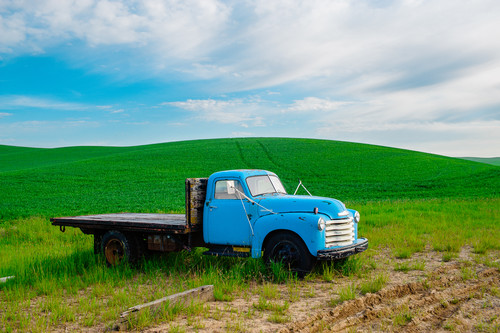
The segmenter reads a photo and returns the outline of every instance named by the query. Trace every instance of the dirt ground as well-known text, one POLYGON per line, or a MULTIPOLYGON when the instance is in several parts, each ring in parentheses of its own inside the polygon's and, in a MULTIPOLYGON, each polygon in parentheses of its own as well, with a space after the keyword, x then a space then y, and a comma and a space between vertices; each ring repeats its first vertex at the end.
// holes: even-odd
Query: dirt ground
POLYGON ((364 332, 500 332, 500 273, 498 269, 499 253, 489 253, 486 257, 473 254, 470 247, 464 247, 459 255, 448 261, 443 261, 443 253, 432 251, 416 254, 408 259, 395 259, 389 250, 378 250, 370 259, 372 268, 360 276, 346 277, 334 277, 330 282, 320 276, 303 280, 295 284, 252 286, 227 302, 210 302, 205 304, 206 308, 203 315, 185 317, 144 330, 149 333, 160 332, 364 332), (381 276, 387 281, 381 290, 363 295, 358 292, 355 299, 338 302, 340 291, 350 286, 372 281, 381 276))

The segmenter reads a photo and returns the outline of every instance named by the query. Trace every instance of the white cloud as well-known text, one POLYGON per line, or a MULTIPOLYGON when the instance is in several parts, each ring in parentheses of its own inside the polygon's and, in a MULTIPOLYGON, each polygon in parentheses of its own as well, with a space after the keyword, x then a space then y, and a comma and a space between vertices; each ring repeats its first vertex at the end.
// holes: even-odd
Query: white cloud
POLYGON ((378 122, 403 121, 426 121, 447 120, 451 121, 464 120, 485 120, 496 116, 498 120, 500 115, 498 111, 500 107, 500 60, 497 64, 482 65, 463 70, 462 74, 453 80, 437 83, 432 85, 396 90, 352 93, 359 101, 348 106, 345 110, 354 119, 372 117, 378 122))
POLYGON ((234 108, 243 104, 242 100, 236 100, 228 101, 208 99, 209 100, 195 100, 189 99, 184 102, 166 102, 161 105, 169 105, 191 111, 212 112, 218 112, 218 111, 230 108, 234 108))
POLYGON ((346 102, 332 101, 324 99, 313 97, 308 97, 301 100, 295 100, 292 105, 287 110, 294 111, 304 111, 308 112, 327 111, 334 111, 346 105, 350 104, 350 102, 346 102))
MULTIPOLYGON (((96 133, 101 132, 103 124, 99 121, 83 120, 58 120, 54 121, 42 120, 32 120, 28 121, 22 121, 10 123, 0 123, 0 142, 19 146, 40 147, 51 147, 60 146, 79 145, 86 144, 86 142, 81 142, 82 133, 88 134, 89 132, 96 133)), ((95 140, 92 136, 89 140, 95 140)))
POLYGON ((164 103, 165 106, 175 106, 196 114, 198 120, 224 124, 236 124, 252 131, 233 131, 227 135, 234 136, 269 135, 279 135, 302 136, 368 143, 417 150, 455 156, 500 156, 500 151, 491 144, 500 141, 500 119, 490 119, 488 114, 470 119, 456 111, 421 113, 416 112, 412 116, 414 105, 408 107, 412 112, 400 117, 395 109, 384 110, 390 102, 404 108, 403 97, 400 101, 376 100, 357 102, 336 102, 315 97, 307 97, 301 100, 296 100, 289 104, 272 103, 267 100, 256 100, 250 101, 245 99, 229 100, 188 100, 184 102, 172 102, 164 103), (264 132, 257 130, 259 124, 267 124, 264 132), (302 117, 290 117, 291 112, 302 117))
POLYGON ((86 106, 81 104, 75 103, 64 102, 52 99, 46 98, 42 98, 30 96, 14 95, 5 95, 0 97, 0 108, 4 109, 27 108, 38 108, 42 109, 63 110, 82 110, 87 108, 86 106))
POLYGON ((60 129, 86 128, 91 127, 93 128, 98 127, 102 124, 98 121, 80 120, 56 121, 48 121, 30 120, 32 121, 13 122, 15 123, 4 124, 0 126, 0 130, 4 133, 31 133, 35 132, 42 133, 47 133, 47 131, 56 131, 60 129))
POLYGON ((170 0, 166 1, 152 0, 119 1, 99 0, 66 1, 44 0, 20 0, 3 1, 0 19, 0 52, 31 52, 44 49, 54 45, 70 42, 75 39, 84 41, 92 47, 111 45, 128 45, 134 48, 148 47, 148 55, 153 54, 160 62, 170 58, 181 59, 191 59, 204 56, 215 47, 214 41, 229 18, 230 10, 228 6, 216 0, 170 0))
POLYGON ((191 99, 184 102, 171 102, 161 103, 164 105, 172 106, 196 113, 198 118, 205 121, 214 122, 225 124, 237 124, 243 127, 247 128, 249 122, 253 126, 264 126, 263 117, 262 113, 264 109, 260 109, 261 105, 255 102, 248 102, 240 99, 230 100, 215 100, 211 99, 205 100, 191 100, 191 99))
POLYGON ((249 137, 254 136, 254 133, 249 132, 245 132, 239 131, 237 132, 233 132, 231 133, 231 137, 249 137))
MULTIPOLYGON (((0 109, 24 109, 29 108, 50 110, 71 111, 91 111, 94 109, 107 111, 111 114, 125 113, 125 109, 121 108, 114 109, 114 106, 110 105, 100 105, 94 106, 78 103, 68 102, 50 98, 42 98, 34 96, 14 95, 7 95, 1 96, 0 94, 0 109)), ((5 113, 3 115, 12 115, 8 113, 5 113)), ((0 118, 2 115, 0 112, 0 118)))
MULTIPOLYGON (((55 46, 80 40, 92 47, 84 50, 85 58, 109 56, 108 45, 121 46, 129 54, 126 58, 130 66, 122 66, 120 72, 138 66, 149 75, 165 76, 165 72, 177 72, 203 79, 219 78, 224 80, 226 90, 244 90, 275 86, 292 82, 305 85, 307 89, 322 89, 322 96, 329 90, 338 91, 349 85, 358 91, 383 87, 396 89, 402 85, 425 85, 452 80, 465 68, 477 66, 500 56, 500 45, 494 32, 500 30, 500 2, 493 0, 482 0, 458 3, 452 0, 430 1, 398 1, 390 2, 309 0, 233 2, 213 0, 140 0, 124 1, 94 0, 70 1, 40 0, 3 1, 0 22, 0 52, 44 52, 55 46)), ((104 59, 103 69, 113 73, 117 59, 104 59)))
POLYGON ((0 119, 4 117, 7 117, 13 115, 10 113, 0 112, 0 119))
POLYGON ((431 122, 416 122, 370 123, 366 121, 361 123, 339 119, 339 121, 321 125, 316 132, 316 137, 332 139, 383 145, 427 152, 451 156, 473 156, 496 157, 500 156, 500 148, 491 143, 500 142, 500 121, 480 121, 449 123, 435 121, 431 122))

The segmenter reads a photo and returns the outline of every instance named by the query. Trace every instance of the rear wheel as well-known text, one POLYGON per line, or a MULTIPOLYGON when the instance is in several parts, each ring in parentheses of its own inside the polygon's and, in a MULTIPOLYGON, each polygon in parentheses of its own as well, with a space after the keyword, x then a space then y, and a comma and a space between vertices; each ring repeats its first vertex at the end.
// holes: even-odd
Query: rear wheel
POLYGON ((129 237, 118 231, 113 230, 109 231, 103 235, 101 243, 101 248, 107 263, 110 266, 115 266, 127 260, 131 263, 137 259, 137 247, 133 238, 129 237))
POLYGON ((276 234, 266 241, 264 252, 264 260, 267 262, 281 262, 289 269, 302 275, 309 272, 312 268, 314 263, 314 257, 312 256, 301 238, 294 234, 286 233, 282 234, 276 234))

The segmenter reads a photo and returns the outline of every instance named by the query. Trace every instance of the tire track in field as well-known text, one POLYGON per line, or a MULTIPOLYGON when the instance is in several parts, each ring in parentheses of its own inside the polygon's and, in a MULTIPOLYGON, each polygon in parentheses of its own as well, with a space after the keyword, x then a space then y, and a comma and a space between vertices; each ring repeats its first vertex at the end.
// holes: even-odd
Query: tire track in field
POLYGON ((244 165, 249 169, 252 169, 251 163, 249 163, 249 162, 246 158, 240 143, 238 140, 235 140, 235 142, 239 156, 244 165))
POLYGON ((274 160, 274 157, 273 157, 268 149, 261 141, 258 140, 256 141, 261 148, 264 152, 265 155, 271 163, 272 164, 278 169, 282 169, 284 170, 291 171, 285 166, 281 165, 274 160))
MULTIPOLYGON (((278 163, 273 156, 269 150, 261 141, 257 141, 258 143, 262 148, 270 162, 276 166, 276 167, 288 172, 294 175, 298 178, 300 178, 300 172, 297 171, 297 169, 291 168, 285 164, 278 163)), ((316 172, 314 168, 308 170, 308 172, 313 178, 317 179, 322 177, 323 176, 316 172)))
MULTIPOLYGON (((269 161, 276 167, 275 172, 279 171, 277 170, 282 170, 287 172, 297 178, 300 179, 300 173, 295 169, 291 168, 284 164, 278 163, 273 156, 269 150, 261 141, 257 140, 257 142, 260 146, 264 152, 269 161)), ((309 174, 313 176, 313 178, 320 178, 320 175, 312 169, 308 170, 309 174)))
MULTIPOLYGON (((279 333, 300 332, 342 332, 350 330, 358 332, 388 331, 409 332, 424 332, 447 329, 448 322, 461 322, 462 311, 469 303, 478 301, 474 296, 500 286, 499 272, 496 268, 487 269, 477 274, 477 278, 464 281, 461 274, 456 274, 449 278, 450 267, 442 267, 437 270, 438 275, 433 277, 431 281, 416 282, 385 288, 374 294, 368 294, 360 298, 345 302, 329 311, 324 311, 316 314, 301 322, 295 322, 280 330, 279 333)), ((500 304, 494 304, 493 312, 497 311, 500 304)), ((465 322, 462 330, 469 330, 465 322)), ((457 269, 454 273, 461 272, 457 269)))
MULTIPOLYGON (((257 140, 255 140, 255 141, 262 150, 264 155, 267 159, 274 167, 279 168, 285 170, 289 170, 289 169, 277 163, 272 156, 268 149, 264 145, 261 141, 257 140)), ((237 147, 238 153, 240 158, 247 167, 251 169, 254 168, 261 168, 261 166, 255 166, 254 161, 249 161, 244 152, 244 148, 242 147, 240 142, 237 139, 235 142, 237 147)))

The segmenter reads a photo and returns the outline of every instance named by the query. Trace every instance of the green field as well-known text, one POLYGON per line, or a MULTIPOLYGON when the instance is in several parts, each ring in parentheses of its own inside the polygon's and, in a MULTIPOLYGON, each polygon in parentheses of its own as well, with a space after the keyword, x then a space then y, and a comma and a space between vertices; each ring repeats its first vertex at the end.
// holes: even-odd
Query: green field
POLYGON ((272 170, 281 177, 288 191, 293 192, 299 177, 313 194, 337 198, 344 201, 358 203, 367 201, 438 198, 466 198, 499 197, 500 169, 494 166, 452 158, 384 147, 341 142, 299 139, 264 139, 235 139, 191 141, 122 148, 100 147, 76 147, 52 149, 41 149, 0 146, 0 219, 4 221, 22 217, 67 215, 124 211, 143 212, 182 212, 184 208, 184 179, 190 177, 206 177, 216 171, 239 168, 257 168, 272 170))
MULTIPOLYGON (((351 259, 340 270, 348 274, 350 269, 359 272, 369 266, 370 253, 382 248, 389 248, 395 258, 409 258, 415 253, 429 249, 443 253, 443 258, 454 258, 464 245, 471 245, 477 255, 500 250, 500 167, 483 163, 386 147, 332 141, 301 139, 250 138, 190 141, 131 147, 75 147, 47 149, 0 146, 0 276, 17 276, 0 286, 0 330, 44 331, 63 323, 73 323, 79 327, 90 327, 110 321, 126 308, 162 295, 209 283, 215 284, 217 300, 228 300, 251 283, 293 281, 293 277, 279 267, 267 267, 259 260, 230 260, 200 256, 200 252, 175 254, 143 261, 139 267, 106 268, 101 258, 92 254, 92 237, 83 235, 79 230, 67 230, 63 234, 48 221, 49 217, 114 212, 184 212, 184 179, 190 177, 206 177, 216 171, 239 168, 268 169, 278 174, 289 192, 293 193, 299 178, 314 195, 338 198, 361 212, 360 234, 370 239, 370 250, 351 259), (79 296, 78 302, 66 303, 65 299, 79 296), (37 317, 30 316, 33 311, 43 313, 37 317)), ((328 274, 329 268, 319 267, 312 275, 328 274)), ((163 314, 169 321, 176 316, 166 309, 163 314)), ((148 326, 148 317, 135 327, 148 326)), ((198 307, 188 311, 204 311, 198 307)))

